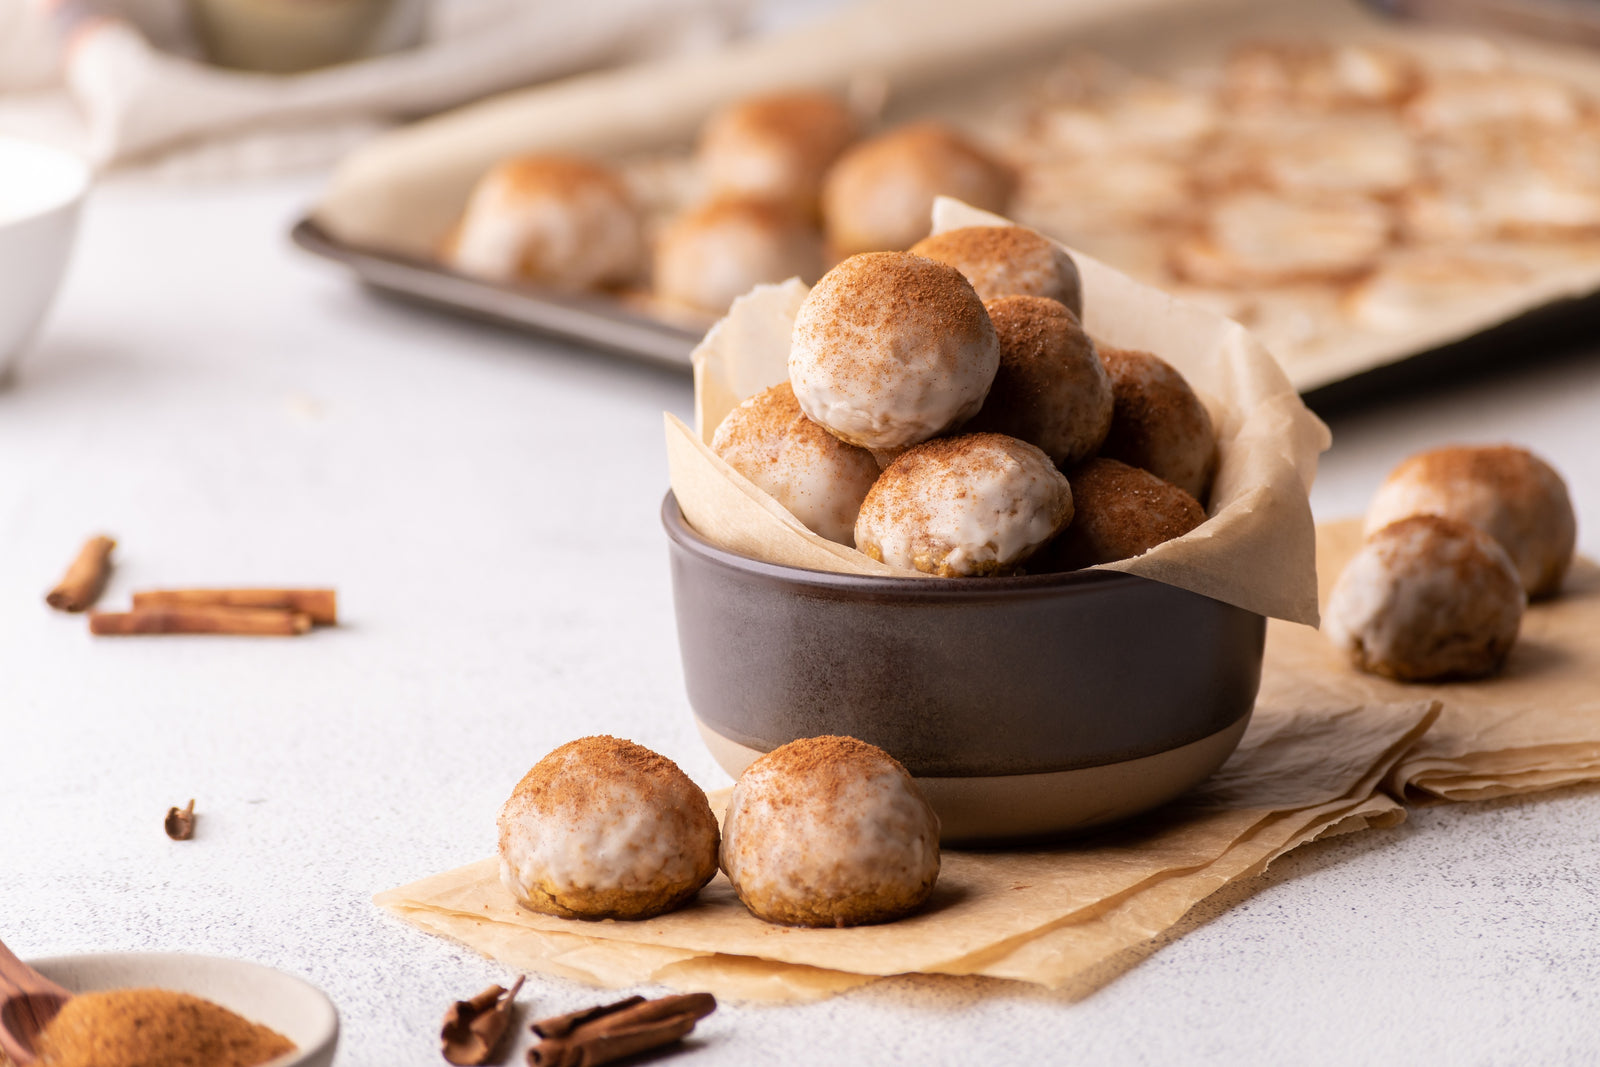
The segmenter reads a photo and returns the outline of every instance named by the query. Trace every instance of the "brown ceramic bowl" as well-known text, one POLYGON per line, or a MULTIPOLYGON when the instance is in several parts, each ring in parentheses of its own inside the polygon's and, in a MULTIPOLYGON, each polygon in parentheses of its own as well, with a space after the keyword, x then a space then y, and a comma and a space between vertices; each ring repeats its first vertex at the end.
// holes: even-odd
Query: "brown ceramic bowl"
POLYGON ((1259 683, 1266 619, 1204 596, 1135 576, 1099 571, 998 578, 948 579, 879 578, 815 571, 766 563, 719 549, 690 528, 670 492, 662 506, 688 697, 712 755, 735 777, 753 758, 793 739, 828 734, 850 735, 880 745, 908 767, 941 817, 944 841, 956 843, 996 842, 1069 833, 1127 817, 1172 799, 1210 775, 1232 753, 1248 721, 1259 683))

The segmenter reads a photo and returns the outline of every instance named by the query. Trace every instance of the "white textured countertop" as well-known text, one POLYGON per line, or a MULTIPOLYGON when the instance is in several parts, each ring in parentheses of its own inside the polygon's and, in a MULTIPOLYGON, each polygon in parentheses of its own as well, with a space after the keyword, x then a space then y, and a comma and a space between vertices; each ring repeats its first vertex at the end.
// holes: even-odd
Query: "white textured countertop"
MULTIPOLYGON (((113 185, 96 193, 62 300, 14 388, 0 394, 0 935, 24 957, 97 950, 182 950, 245 957, 306 975, 333 996, 344 1018, 341 1065, 436 1064, 437 1021, 448 1001, 507 977, 501 967, 395 922, 369 904, 372 893, 491 853, 496 809, 524 770, 554 745, 589 731, 623 734, 670 755, 707 787, 726 783, 696 738, 681 684, 658 507, 666 484, 660 410, 690 413, 687 378, 379 301, 286 243, 285 229, 315 185, 285 182, 227 189, 113 185), (48 612, 41 598, 86 534, 103 528, 121 540, 109 605, 150 584, 336 583, 346 624, 299 640, 90 640, 82 620, 48 612), (159 829, 164 809, 193 795, 202 818, 196 841, 173 845, 159 829)), ((727 1006, 702 1024, 681 1062, 698 1064, 835 1063, 1595 1063, 1600 1050, 1600 788, 1511 801, 1417 810, 1403 827, 1318 844, 1291 855, 1118 980, 1081 1002, 1014 983, 950 979, 891 979, 823 1003, 794 1007, 727 1006)), ((1314 500, 1323 518, 1358 511, 1387 468, 1411 450, 1451 440, 1514 439, 1536 448, 1566 472, 1580 506, 1584 548, 1600 553, 1600 338, 1593 349, 1339 417, 1314 500)), ((535 976, 523 996, 539 1014, 567 1011, 606 994, 535 976)))

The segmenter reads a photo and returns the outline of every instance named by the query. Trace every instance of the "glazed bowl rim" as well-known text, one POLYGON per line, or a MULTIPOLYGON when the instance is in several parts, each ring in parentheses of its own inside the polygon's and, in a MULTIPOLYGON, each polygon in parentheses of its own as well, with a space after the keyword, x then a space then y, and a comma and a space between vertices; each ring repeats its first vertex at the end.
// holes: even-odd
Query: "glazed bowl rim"
MULTIPOLYGON (((731 570, 781 583, 839 591, 888 594, 918 599, 970 599, 986 594, 1002 598, 1022 598, 1095 588, 1129 588, 1150 584, 1165 585, 1124 571, 1086 570, 1000 577, 923 578, 865 575, 810 569, 760 560, 717 546, 696 531, 683 514, 671 489, 665 495, 659 516, 669 539, 683 550, 731 570)), ((1175 586, 1168 586, 1176 593, 1199 596, 1175 586)))

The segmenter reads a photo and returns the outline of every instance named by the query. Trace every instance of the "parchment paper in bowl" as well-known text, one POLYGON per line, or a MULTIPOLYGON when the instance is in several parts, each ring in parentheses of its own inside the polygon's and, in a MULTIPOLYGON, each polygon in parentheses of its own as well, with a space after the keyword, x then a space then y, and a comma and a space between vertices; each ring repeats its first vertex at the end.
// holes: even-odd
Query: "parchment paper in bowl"
MULTIPOLYGON (((1408 699, 1437 699, 1444 707, 1439 721, 1398 764, 1387 785, 1398 797, 1469 800, 1545 790, 1600 778, 1600 565, 1581 557, 1575 561, 1559 596, 1530 604, 1504 670, 1491 678, 1434 685, 1400 683, 1358 671, 1319 631, 1275 622, 1269 625, 1262 689, 1263 701, 1289 698, 1386 702, 1408 699)), ((1319 582, 1324 599, 1362 540, 1360 520, 1347 520, 1318 527, 1319 582)))
POLYGON ((847 929, 802 929, 769 925, 748 914, 720 875, 685 909, 648 921, 586 923, 538 914, 518 907, 499 880, 496 860, 482 861, 378 895, 375 902, 416 926, 454 939, 510 965, 613 987, 652 982, 740 999, 799 1000, 829 996, 876 977, 914 972, 1009 978, 1057 988, 1101 982, 1116 972, 1106 965, 1134 955, 1217 889, 1261 871, 1272 859, 1317 836, 1398 822, 1404 811, 1377 786, 1436 718, 1437 704, 1415 700, 1404 705, 1342 706, 1309 703, 1259 708, 1236 754, 1213 779, 1188 798, 1142 819, 1067 845, 1008 852, 946 852, 934 896, 925 911, 896 923, 847 929))
MULTIPOLYGON (((1102 566, 1170 584, 1264 615, 1314 625, 1317 620, 1313 526, 1308 495, 1319 455, 1331 443, 1327 428, 1304 405, 1272 357, 1241 326, 1198 306, 1187 304, 1069 249, 1082 274, 1085 329, 1096 339, 1117 347, 1150 351, 1176 366, 1196 389, 1210 399, 1222 456, 1205 524, 1138 557, 1102 566)), ((773 499, 716 457, 707 446, 722 417, 743 399, 786 379, 791 324, 807 287, 793 280, 783 285, 761 287, 739 300, 694 353, 697 433, 669 414, 666 429, 671 484, 687 519, 705 538, 731 551, 791 566, 866 574, 912 574, 876 562, 861 553, 812 534, 773 499)), ((934 208, 934 233, 970 225, 1010 225, 1009 221, 943 197, 934 208)))

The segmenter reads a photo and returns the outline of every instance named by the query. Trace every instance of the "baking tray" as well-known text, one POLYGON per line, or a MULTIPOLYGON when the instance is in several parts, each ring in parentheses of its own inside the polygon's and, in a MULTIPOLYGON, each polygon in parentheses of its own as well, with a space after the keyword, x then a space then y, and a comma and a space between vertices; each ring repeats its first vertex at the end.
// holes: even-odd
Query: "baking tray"
POLYGON ((448 271, 434 261, 391 252, 357 248, 337 240, 312 218, 301 219, 291 230, 292 241, 306 251, 345 265, 365 284, 378 291, 446 311, 604 350, 651 364, 689 372, 691 353, 705 331, 680 326, 632 309, 605 295, 574 294, 528 285, 502 285, 448 271))
MULTIPOLYGON (((946 115, 964 85, 1074 50, 1103 53, 1136 69, 1171 70, 1224 52, 1243 35, 1393 41, 1426 53, 1429 34, 1383 21, 1350 0, 995 0, 979 16, 957 0, 873 0, 813 26, 693 61, 625 68, 496 98, 380 136, 342 162, 325 196, 295 232, 301 246, 347 264, 366 283, 389 293, 665 365, 682 367, 705 326, 663 319, 644 300, 587 296, 479 281, 450 271, 428 257, 455 219, 477 175, 504 156, 525 151, 581 152, 623 160, 688 144, 705 115, 725 101, 788 84, 844 90, 865 73, 888 85, 892 121, 920 111, 946 115)), ((1303 393, 1346 403, 1395 383, 1394 367, 1422 358, 1429 377, 1449 378, 1455 356, 1484 348, 1475 338, 1516 345, 1525 319, 1544 336, 1600 290, 1600 244, 1591 260, 1548 272, 1395 335, 1349 330, 1320 352, 1279 354, 1286 371, 1303 393)), ((1513 41, 1507 45, 1515 61, 1600 96, 1600 66, 1591 52, 1513 41)))
MULTIPOLYGON (((310 217, 296 223, 290 235, 300 248, 348 267, 362 283, 384 295, 437 310, 590 347, 655 366, 691 374, 690 356, 704 331, 676 326, 603 297, 584 297, 526 286, 500 285, 446 271, 432 261, 350 247, 331 236, 310 217)), ((1517 353, 1516 368, 1545 359, 1569 358, 1576 348, 1600 340, 1600 296, 1546 304, 1466 338, 1410 355, 1304 392, 1305 403, 1320 414, 1328 414, 1403 394, 1425 392, 1443 380, 1457 380, 1505 371, 1507 353, 1517 353)))

